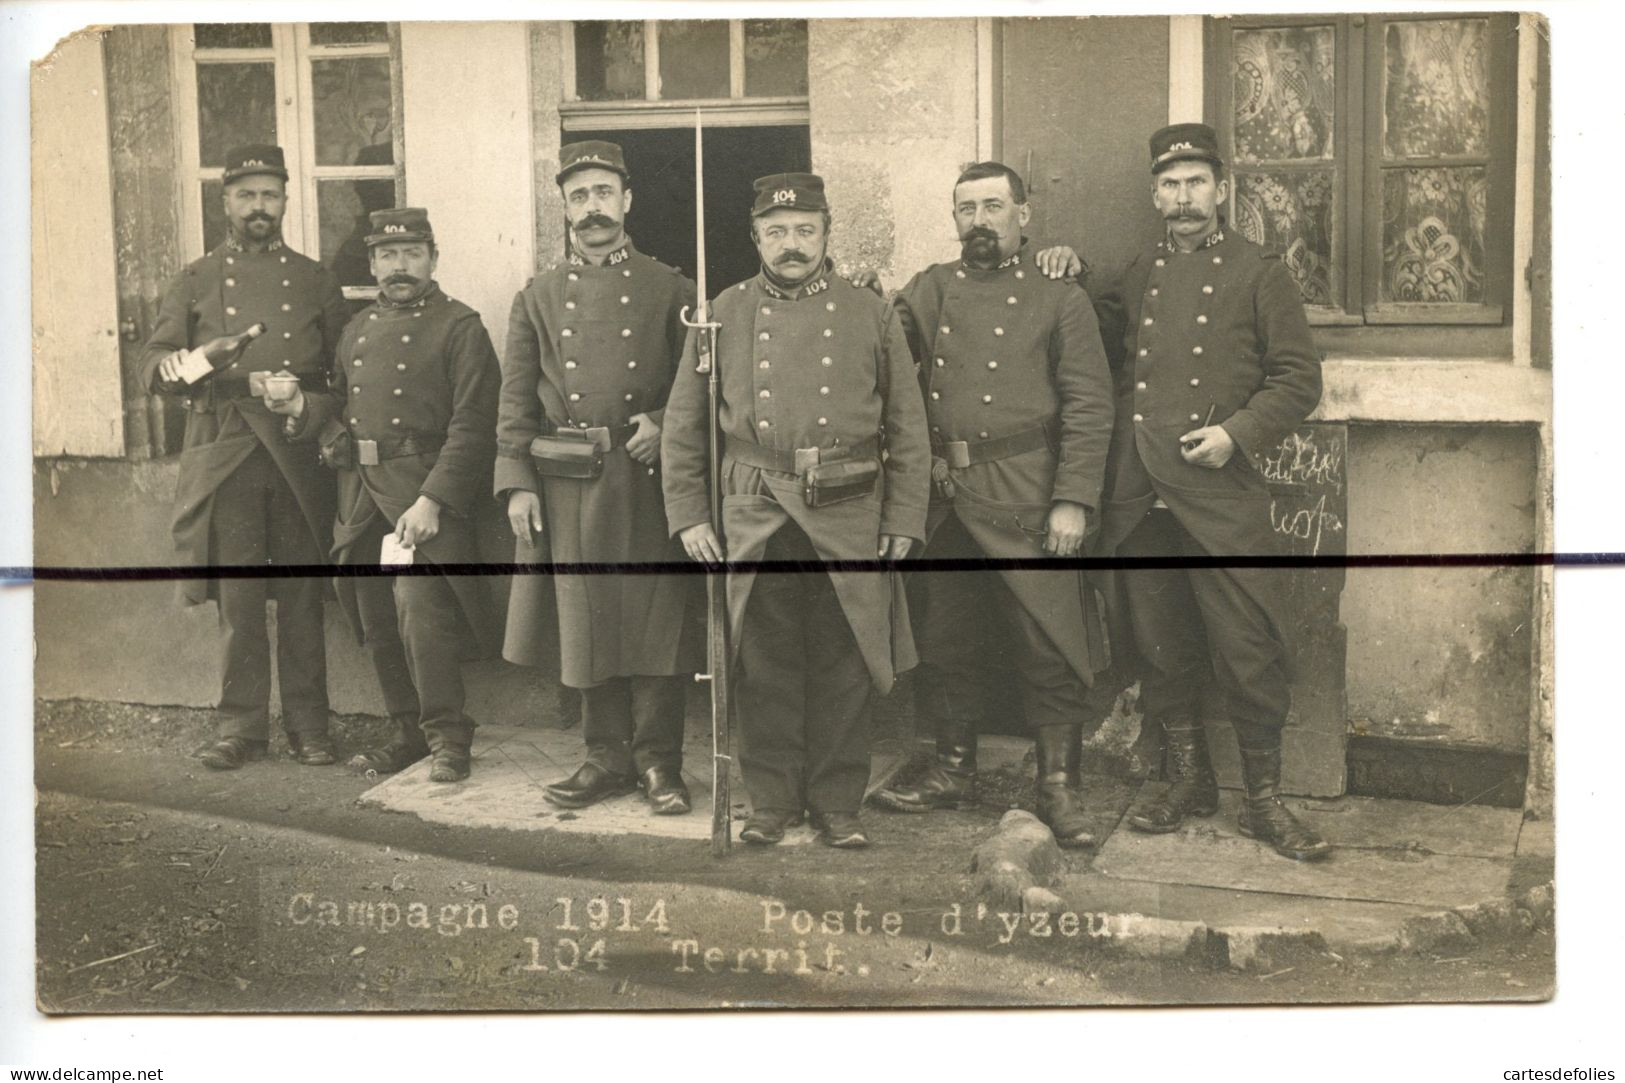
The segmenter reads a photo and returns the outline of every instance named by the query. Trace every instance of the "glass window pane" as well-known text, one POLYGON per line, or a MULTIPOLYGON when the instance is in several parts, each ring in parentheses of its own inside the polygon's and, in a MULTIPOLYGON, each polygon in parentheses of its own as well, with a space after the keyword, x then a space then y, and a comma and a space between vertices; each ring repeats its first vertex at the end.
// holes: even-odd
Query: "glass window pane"
POLYGON ((365 236, 371 232, 369 212, 395 206, 395 185, 393 179, 321 180, 317 187, 320 259, 336 276, 342 286, 373 286, 375 281, 370 271, 365 236))
POLYGON ((392 87, 390 61, 385 57, 362 57, 343 59, 313 60, 311 66, 316 164, 321 165, 378 165, 392 163, 392 87))
POLYGON ((1389 169, 1383 172, 1383 263, 1380 300, 1387 302, 1482 303, 1486 300, 1484 243, 1488 184, 1487 169, 1480 167, 1389 169))
POLYGON ((196 48, 270 48, 272 44, 271 24, 259 24, 199 23, 194 25, 194 39, 196 48))
POLYGON ((744 20, 745 95, 751 97, 802 96, 808 95, 808 33, 806 20, 758 20, 744 20))
POLYGON ((382 22, 342 22, 338 23, 311 23, 309 27, 310 41, 314 45, 387 44, 388 40, 387 24, 382 22))
POLYGON ((640 21, 589 21, 575 23, 576 88, 579 98, 588 101, 638 99, 645 98, 644 24, 640 21))
POLYGON ((730 33, 726 20, 678 20, 659 23, 660 97, 666 100, 728 97, 730 85, 730 33))
POLYGON ((1388 24, 1385 38, 1384 153, 1391 157, 1483 156, 1488 150, 1487 21, 1480 19, 1396 22, 1388 24))
POLYGON ((208 180, 201 183, 201 211, 203 222, 203 238, 205 251, 212 251, 226 240, 228 229, 223 209, 223 184, 218 180, 208 180))
POLYGON ((196 70, 198 108, 199 160, 202 167, 221 167, 229 151, 236 147, 252 143, 276 143, 276 83, 273 65, 268 62, 247 63, 199 64, 196 70))
POLYGON ((1335 234, 1335 174, 1330 168, 1310 171, 1270 173, 1241 173, 1236 175, 1234 226, 1251 241, 1282 252, 1284 262, 1301 289, 1306 304, 1327 306, 1338 304, 1341 293, 1340 253, 1335 234))
POLYGON ((1334 154, 1335 88, 1335 30, 1331 27, 1294 27, 1233 32, 1234 127, 1235 158, 1239 161, 1330 159, 1334 154))

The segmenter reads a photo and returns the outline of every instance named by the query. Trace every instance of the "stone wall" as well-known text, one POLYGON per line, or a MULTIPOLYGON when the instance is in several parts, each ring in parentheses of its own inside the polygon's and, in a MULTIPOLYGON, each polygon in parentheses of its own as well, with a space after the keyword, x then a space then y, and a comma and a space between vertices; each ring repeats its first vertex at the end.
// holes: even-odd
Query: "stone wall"
POLYGON ((832 254, 839 263, 876 269, 889 289, 899 286, 926 265, 954 257, 958 247, 951 216, 952 183, 962 165, 975 158, 977 127, 976 72, 976 26, 974 20, 813 20, 809 27, 809 81, 813 166, 825 179, 833 214, 832 254))

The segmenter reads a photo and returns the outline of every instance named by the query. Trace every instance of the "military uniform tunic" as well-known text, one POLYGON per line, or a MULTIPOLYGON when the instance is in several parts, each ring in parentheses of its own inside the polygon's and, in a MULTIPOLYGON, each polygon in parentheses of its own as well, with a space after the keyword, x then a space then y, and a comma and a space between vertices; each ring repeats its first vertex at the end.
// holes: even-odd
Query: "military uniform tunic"
MULTIPOLYGON (((552 560, 560 562, 642 563, 685 559, 666 527, 659 469, 636 462, 624 448, 626 426, 640 412, 660 423, 683 346, 682 310, 695 304, 694 284, 671 268, 637 251, 629 243, 598 264, 573 262, 547 270, 530 281, 514 300, 505 360, 494 488, 499 499, 516 490, 541 493, 552 560), (597 479, 539 477, 530 454, 531 439, 561 429, 607 427, 618 435, 597 479)), ((552 616, 548 593, 557 592, 559 650, 564 684, 583 689, 613 678, 691 673, 697 664, 699 644, 684 616, 695 585, 690 576, 591 575, 545 578, 519 575, 513 581, 504 657, 518 664, 539 665, 552 655, 541 621, 552 616)))
MULTIPOLYGON (((755 561, 770 535, 787 520, 795 521, 824 560, 874 560, 880 533, 923 539, 928 492, 929 453, 921 401, 903 331, 884 301, 827 272, 793 292, 782 291, 760 275, 723 292, 713 304, 713 315, 722 325, 717 348, 720 379, 720 428, 727 438, 783 451, 859 444, 884 430, 887 458, 874 496, 818 508, 807 507, 794 474, 748 467, 724 454, 724 523, 729 560, 755 561)), ((705 379, 696 372, 696 343, 691 335, 672 392, 663 437, 666 513, 673 535, 708 519, 705 379)), ((830 572, 879 692, 890 691, 896 673, 913 667, 912 639, 906 632, 906 607, 897 606, 869 573, 830 572)), ((738 624, 756 577, 744 571, 729 578, 729 604, 738 624)))
MULTIPOLYGON (((1166 241, 1139 255, 1125 273, 1119 290, 1101 300, 1104 320, 1112 328, 1117 410, 1103 526, 1103 548, 1124 555, 1266 556, 1280 551, 1269 521, 1269 492, 1257 466, 1261 457, 1314 410, 1321 392, 1320 358, 1304 313, 1300 292, 1278 256, 1223 229, 1195 252, 1177 252, 1166 241), (1226 429, 1236 446, 1230 461, 1217 470, 1185 462, 1178 437, 1209 422, 1226 429), (1171 541, 1159 520, 1165 515, 1178 524, 1171 541), (1156 513, 1141 538, 1134 537, 1156 506, 1156 513)), ((1285 594, 1281 569, 1219 568, 1184 571, 1196 594, 1152 591, 1147 570, 1124 574, 1149 588, 1129 604, 1142 656, 1166 673, 1197 666, 1211 649, 1217 678, 1238 724, 1282 725, 1288 705, 1285 594), (1205 625, 1207 643, 1181 649, 1173 625, 1205 625)), ((1195 712, 1194 691, 1179 687, 1167 713, 1195 712)))
MULTIPOLYGON (((946 482, 934 495, 926 557, 1041 558, 1048 516, 1056 500, 1083 505, 1094 529, 1112 423, 1110 376, 1092 306, 1083 290, 1037 273, 1025 247, 995 268, 980 269, 955 261, 934 266, 916 276, 896 296, 919 363, 937 469, 946 482), (1046 427, 1049 435, 1032 447, 968 465, 946 461, 950 442, 964 442, 973 461, 996 444, 1046 427)), ((998 572, 1015 605, 1013 647, 1029 725, 1076 724, 1080 697, 1103 661, 1103 645, 1092 586, 1080 570, 998 572)), ((973 573, 926 573, 926 629, 922 639, 922 708, 938 716, 954 709, 949 700, 969 700, 974 689, 954 686, 976 680, 977 646, 973 573), (936 683, 945 685, 941 696, 931 695, 936 683)))
MULTIPOLYGON (((728 446, 722 461, 723 541, 730 561, 874 561, 882 533, 923 539, 930 458, 920 395, 903 333, 890 308, 875 295, 830 275, 826 268, 798 286, 782 288, 761 274, 726 291, 715 300, 720 427, 728 446), (821 507, 808 507, 796 472, 774 467, 766 454, 874 445, 883 430, 886 454, 874 493, 821 507)), ((830 572, 728 575, 730 638, 738 664, 735 701, 740 720, 741 768, 754 808, 783 811, 857 812, 868 777, 867 712, 872 690, 886 691, 916 660, 897 573, 830 572)), ((667 517, 674 534, 708 520, 707 379, 697 372, 697 341, 691 336, 672 391, 663 436, 667 517)))
MULTIPOLYGON (((140 361, 140 383, 156 392, 185 396, 189 410, 178 476, 172 531, 179 565, 320 564, 330 539, 334 502, 334 480, 311 450, 292 447, 282 434, 282 420, 246 391, 249 372, 290 370, 312 388, 325 385, 347 312, 339 286, 326 268, 278 243, 263 251, 249 251, 229 242, 188 265, 164 290, 156 325, 140 361), (158 367, 173 351, 194 348, 220 336, 240 333, 258 322, 266 327, 229 366, 191 386, 160 384, 158 367)), ((182 581, 181 596, 190 605, 218 598, 222 633, 222 688, 218 711, 223 734, 262 739, 268 735, 270 649, 264 602, 270 597, 278 600, 277 670, 286 725, 290 732, 323 732, 328 724, 322 599, 325 579, 246 579, 182 581)))
MULTIPOLYGON (((355 443, 356 461, 339 470, 339 510, 334 527, 333 553, 339 563, 376 563, 378 541, 422 495, 441 505, 438 534, 417 546, 414 561, 443 564, 480 562, 473 522, 489 491, 500 377, 495 351, 476 311, 444 294, 437 285, 415 303, 395 307, 382 299, 356 315, 345 330, 337 353, 333 393, 309 397, 297 438, 308 442, 330 432, 335 418, 355 443), (377 464, 360 461, 363 440, 377 444, 377 464)), ((389 579, 344 577, 337 584, 341 603, 372 655, 391 714, 419 709, 424 728, 465 742, 472 725, 463 714, 462 658, 489 652, 489 612, 484 581, 477 577, 406 576, 394 581, 394 604, 377 594, 389 579)))
MULTIPOLYGON (((290 370, 312 387, 325 384, 348 312, 336 279, 320 264, 280 244, 270 251, 250 252, 227 243, 187 266, 165 289, 154 330, 141 357, 141 383, 155 391, 186 396, 190 409, 180 465, 173 530, 181 564, 203 566, 220 563, 208 550, 212 501, 218 486, 259 447, 265 448, 292 489, 317 552, 326 551, 332 521, 333 479, 308 449, 294 449, 282 438, 282 418, 270 411, 240 383, 252 372, 290 370), (256 323, 264 323, 266 333, 251 341, 232 364, 193 386, 163 387, 157 379, 159 364, 174 351, 193 348, 220 336, 241 333, 256 323), (215 381, 231 381, 232 394, 216 393, 215 381)), ((196 604, 215 594, 213 582, 190 581, 182 585, 186 602, 196 604)))

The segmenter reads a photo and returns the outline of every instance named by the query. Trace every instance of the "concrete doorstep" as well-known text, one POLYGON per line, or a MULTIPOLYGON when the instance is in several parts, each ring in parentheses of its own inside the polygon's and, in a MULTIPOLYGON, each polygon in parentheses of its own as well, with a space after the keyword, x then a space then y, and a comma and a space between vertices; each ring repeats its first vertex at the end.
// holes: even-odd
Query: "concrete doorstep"
MULTIPOLYGON (((641 835, 708 843, 711 824, 711 748, 708 740, 685 743, 683 775, 692 797, 693 812, 683 816, 655 816, 638 791, 579 810, 560 809, 544 800, 542 787, 570 776, 581 763, 584 752, 579 729, 567 731, 534 727, 480 726, 475 732, 471 778, 456 784, 430 783, 427 759, 385 779, 357 799, 364 805, 418 816, 426 821, 456 826, 613 835, 641 835)), ((904 757, 901 752, 881 747, 873 759, 871 792, 891 776, 904 757)), ((740 826, 751 811, 735 762, 731 785, 733 818, 740 826)), ((806 824, 788 831, 782 845, 804 845, 815 840, 815 832, 806 824)))
MULTIPOLYGON (((1218 814, 1167 835, 1143 834, 1123 826, 1109 834, 1087 871, 1069 871, 1069 862, 1045 826, 1025 810, 1010 810, 972 857, 976 888, 989 907, 1045 913, 1077 925, 1099 947, 1129 956, 1197 959, 1240 970, 1276 970, 1301 953, 1371 954, 1401 951, 1452 957, 1550 925, 1554 913, 1551 881, 1512 894, 1512 868, 1523 826, 1519 811, 1472 806, 1449 807, 1367 798, 1288 800, 1288 804, 1338 848, 1322 862, 1294 862, 1239 834, 1235 826, 1240 794, 1225 790, 1218 814)), ((1531 825, 1535 851, 1549 853, 1549 825, 1531 825)), ((1145 801, 1165 784, 1148 781, 1135 801, 1145 801)))

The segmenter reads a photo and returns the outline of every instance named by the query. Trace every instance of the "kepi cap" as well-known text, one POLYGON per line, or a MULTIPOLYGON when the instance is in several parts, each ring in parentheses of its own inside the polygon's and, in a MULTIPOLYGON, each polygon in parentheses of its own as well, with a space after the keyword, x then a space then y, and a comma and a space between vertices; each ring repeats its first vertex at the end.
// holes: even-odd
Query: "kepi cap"
POLYGON ((434 242, 434 235, 425 209, 416 207, 402 207, 375 211, 370 214, 370 222, 373 232, 366 236, 365 243, 370 247, 387 243, 410 242, 434 242))
POLYGON ((560 185, 569 174, 583 168, 600 168, 610 170, 620 175, 624 181, 630 180, 622 149, 617 143, 599 140, 587 140, 561 146, 559 158, 560 168, 554 180, 560 185))
POLYGON ((754 183, 755 197, 751 214, 756 217, 778 209, 813 211, 827 211, 829 207, 824 190, 824 181, 820 176, 810 173, 777 173, 757 178, 754 183))
POLYGON ((229 183, 243 176, 252 175, 274 175, 286 181, 290 178, 285 165, 284 153, 280 147, 269 144, 250 144, 230 150, 226 157, 222 183, 229 183))
POLYGON ((1217 135, 1212 127, 1201 123, 1181 123, 1163 127, 1150 137, 1151 169, 1154 174, 1173 162, 1181 160, 1203 160, 1215 165, 1223 165, 1223 160, 1219 152, 1217 135))

